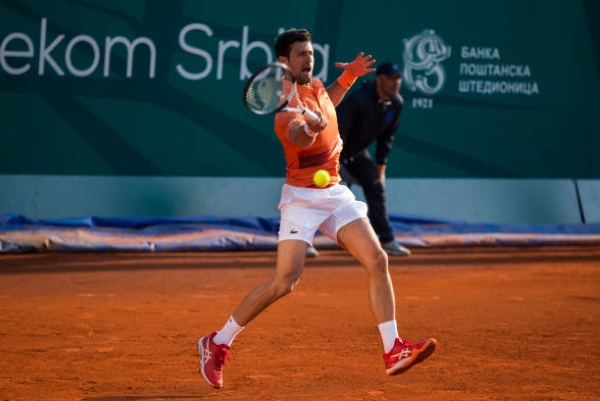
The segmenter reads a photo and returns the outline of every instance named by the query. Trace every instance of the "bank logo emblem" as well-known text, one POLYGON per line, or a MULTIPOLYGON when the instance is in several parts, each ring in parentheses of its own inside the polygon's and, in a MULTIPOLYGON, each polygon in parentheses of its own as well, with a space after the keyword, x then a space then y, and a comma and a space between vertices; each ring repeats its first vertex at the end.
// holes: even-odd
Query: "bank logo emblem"
POLYGON ((413 92, 418 91, 425 95, 433 95, 439 92, 443 88, 446 78, 446 73, 441 63, 450 57, 451 53, 451 47, 433 30, 427 29, 407 39, 403 39, 403 60, 404 64, 403 79, 403 83, 413 92))

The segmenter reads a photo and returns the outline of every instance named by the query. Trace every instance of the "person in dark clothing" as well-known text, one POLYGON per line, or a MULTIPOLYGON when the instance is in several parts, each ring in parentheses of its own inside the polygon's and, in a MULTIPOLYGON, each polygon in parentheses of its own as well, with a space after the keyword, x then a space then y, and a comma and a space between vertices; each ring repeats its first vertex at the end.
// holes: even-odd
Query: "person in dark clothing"
MULTIPOLYGON (((398 128, 404 100, 399 93, 402 81, 402 75, 399 66, 392 62, 384 62, 377 67, 375 80, 365 81, 360 88, 349 94, 336 108, 340 134, 343 140, 343 148, 340 158, 342 180, 349 185, 356 184, 362 187, 368 207, 368 217, 385 251, 390 255, 410 256, 410 250, 395 241, 387 210, 385 191, 385 173, 388 155, 394 142, 394 134, 398 128), (368 148, 372 143, 376 144, 374 161, 369 152, 368 148)), ((307 256, 317 256, 318 252, 313 246, 307 250, 307 256)))

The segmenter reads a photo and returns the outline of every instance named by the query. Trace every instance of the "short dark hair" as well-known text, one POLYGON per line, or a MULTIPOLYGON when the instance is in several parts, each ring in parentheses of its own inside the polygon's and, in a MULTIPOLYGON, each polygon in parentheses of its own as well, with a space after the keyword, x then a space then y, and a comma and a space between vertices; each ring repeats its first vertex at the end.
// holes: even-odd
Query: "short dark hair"
POLYGON ((275 53, 277 58, 283 56, 289 58, 291 47, 294 43, 299 42, 311 42, 312 40, 311 35, 308 30, 304 29, 290 29, 285 31, 278 36, 275 41, 274 47, 275 53))

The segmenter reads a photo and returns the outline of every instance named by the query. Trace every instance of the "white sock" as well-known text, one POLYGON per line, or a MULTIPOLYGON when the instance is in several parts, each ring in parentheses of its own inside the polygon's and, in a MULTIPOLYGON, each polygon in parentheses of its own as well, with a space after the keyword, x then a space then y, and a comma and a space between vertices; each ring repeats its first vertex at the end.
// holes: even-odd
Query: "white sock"
POLYGON ((215 344, 225 344, 230 347, 232 343, 237 334, 242 331, 244 327, 238 325, 234 319, 232 315, 228 320, 220 331, 219 330, 213 339, 215 344))
POLYGON ((396 320, 392 320, 378 324, 378 326, 382 339, 385 353, 389 353, 393 347, 396 338, 399 338, 396 320))

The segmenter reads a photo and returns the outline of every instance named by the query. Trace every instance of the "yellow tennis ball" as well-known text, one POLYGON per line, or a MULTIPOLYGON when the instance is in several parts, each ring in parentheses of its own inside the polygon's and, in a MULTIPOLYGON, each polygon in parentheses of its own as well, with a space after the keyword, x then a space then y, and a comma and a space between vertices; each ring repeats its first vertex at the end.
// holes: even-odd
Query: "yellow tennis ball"
POLYGON ((330 182, 331 178, 329 173, 325 170, 321 169, 321 170, 316 171, 313 177, 313 181, 317 187, 326 187, 330 182))

